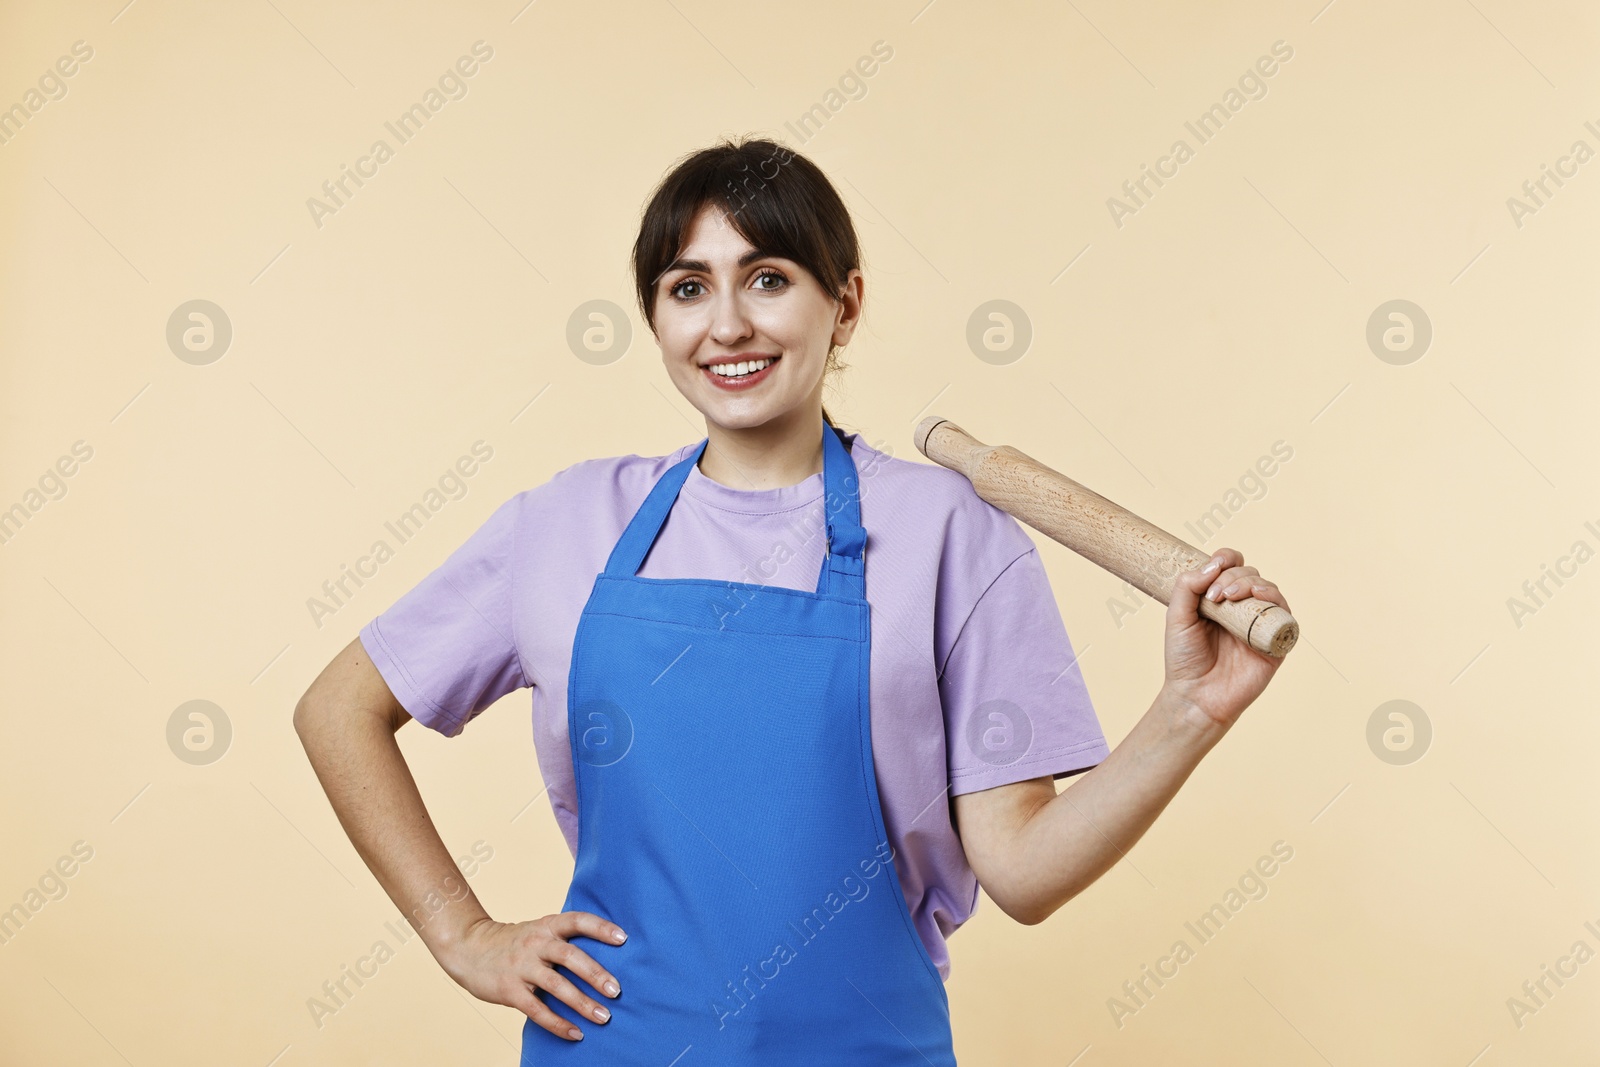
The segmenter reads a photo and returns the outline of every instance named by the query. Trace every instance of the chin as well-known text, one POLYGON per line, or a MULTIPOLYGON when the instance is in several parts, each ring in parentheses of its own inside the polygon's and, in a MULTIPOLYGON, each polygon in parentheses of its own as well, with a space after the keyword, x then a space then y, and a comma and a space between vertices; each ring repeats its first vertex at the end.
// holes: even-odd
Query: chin
POLYGON ((753 410, 746 408, 736 411, 725 410, 719 407, 715 407, 702 413, 708 421, 726 430, 745 430, 759 427, 771 421, 774 417, 774 413, 762 408, 753 410))

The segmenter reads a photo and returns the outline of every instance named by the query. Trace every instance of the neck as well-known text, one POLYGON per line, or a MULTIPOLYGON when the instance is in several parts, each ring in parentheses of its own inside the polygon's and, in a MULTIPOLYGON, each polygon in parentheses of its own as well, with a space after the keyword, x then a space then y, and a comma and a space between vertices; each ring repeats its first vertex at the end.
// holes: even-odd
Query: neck
POLYGON ((792 486, 823 470, 823 422, 819 408, 810 408, 749 428, 728 428, 707 422, 708 444, 698 466, 706 477, 731 488, 746 490, 761 490, 792 486))

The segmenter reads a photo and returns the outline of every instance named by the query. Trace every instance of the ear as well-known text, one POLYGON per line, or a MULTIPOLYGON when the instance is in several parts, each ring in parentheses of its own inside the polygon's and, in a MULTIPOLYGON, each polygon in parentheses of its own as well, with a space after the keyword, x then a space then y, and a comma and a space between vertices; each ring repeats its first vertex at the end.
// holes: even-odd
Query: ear
POLYGON ((831 338, 833 344, 843 347, 848 344, 862 316, 864 308, 864 277, 860 269, 852 269, 849 273, 841 294, 837 297, 838 303, 835 326, 831 338))

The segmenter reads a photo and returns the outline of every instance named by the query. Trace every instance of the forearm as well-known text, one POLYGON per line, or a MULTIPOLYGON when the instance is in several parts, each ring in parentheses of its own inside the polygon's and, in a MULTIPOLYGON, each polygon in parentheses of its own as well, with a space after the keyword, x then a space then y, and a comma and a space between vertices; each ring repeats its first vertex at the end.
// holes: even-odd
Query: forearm
POLYGON ((471 925, 489 918, 447 850, 429 815, 392 729, 380 720, 339 709, 324 713, 304 706, 296 712, 295 725, 318 778, 350 840, 380 885, 442 963, 443 951, 456 944, 471 925))
POLYGON ((1227 727, 1161 689, 1148 711, 1110 755, 1063 791, 1039 806, 1018 830, 1012 842, 1013 897, 1020 912, 1041 921, 1096 880, 1131 849, 1173 797, 1203 757, 1225 734, 1227 727))

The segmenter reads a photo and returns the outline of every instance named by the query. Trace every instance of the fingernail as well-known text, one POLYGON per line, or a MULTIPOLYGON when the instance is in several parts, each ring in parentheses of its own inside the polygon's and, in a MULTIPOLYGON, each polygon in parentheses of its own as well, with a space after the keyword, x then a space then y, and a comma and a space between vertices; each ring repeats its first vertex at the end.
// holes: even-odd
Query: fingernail
POLYGON ((602 1006, 597 1006, 593 1014, 599 1021, 604 1022, 608 1020, 610 1016, 610 1012, 602 1006))
POLYGON ((1220 559, 1213 558, 1202 570, 1202 573, 1208 574, 1217 570, 1220 565, 1220 559))
POLYGON ((627 937, 626 933, 620 930, 616 930, 613 935, 614 940, 619 944, 624 942, 627 937))
POLYGON ((609 995, 615 997, 620 993, 620 989, 615 981, 607 980, 603 986, 603 990, 609 995))
POLYGON ((1215 587, 1213 587, 1207 591, 1206 598, 1210 600, 1215 601, 1219 599, 1221 595, 1220 590, 1215 587))
POLYGON ((1223 590, 1223 595, 1231 595, 1239 589, 1238 583, 1232 583, 1223 590))
POLYGON ((576 1027, 568 1030, 568 1036, 576 1040, 582 1040, 583 1036, 581 1032, 576 1027))

